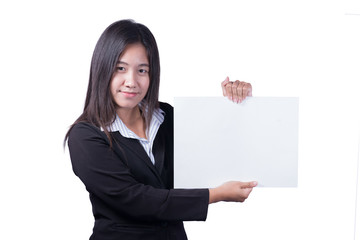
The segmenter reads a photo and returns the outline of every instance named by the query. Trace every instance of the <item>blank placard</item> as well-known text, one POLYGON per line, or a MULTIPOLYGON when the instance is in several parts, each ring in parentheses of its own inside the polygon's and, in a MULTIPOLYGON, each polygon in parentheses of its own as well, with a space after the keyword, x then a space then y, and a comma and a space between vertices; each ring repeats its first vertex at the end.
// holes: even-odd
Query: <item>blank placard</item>
POLYGON ((232 180, 245 181, 257 180, 260 187, 297 187, 298 171, 298 111, 299 99, 294 97, 250 97, 240 104, 236 104, 223 97, 175 97, 174 104, 175 162, 174 178, 175 188, 203 188, 216 187, 224 182, 232 180))

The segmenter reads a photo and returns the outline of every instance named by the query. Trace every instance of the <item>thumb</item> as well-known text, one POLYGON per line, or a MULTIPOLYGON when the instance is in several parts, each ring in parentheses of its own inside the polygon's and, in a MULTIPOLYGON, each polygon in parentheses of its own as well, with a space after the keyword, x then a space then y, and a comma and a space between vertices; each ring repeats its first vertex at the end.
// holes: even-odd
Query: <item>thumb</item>
POLYGON ((242 188, 251 188, 256 187, 258 183, 255 181, 251 181, 253 182, 244 182, 241 187, 242 188))
POLYGON ((223 96, 226 96, 226 88, 225 87, 226 85, 229 81, 229 77, 225 77, 227 78, 222 82, 221 83, 222 90, 223 92, 223 96))
POLYGON ((221 85, 224 86, 229 82, 229 77, 225 77, 227 78, 223 81, 222 81, 221 85))

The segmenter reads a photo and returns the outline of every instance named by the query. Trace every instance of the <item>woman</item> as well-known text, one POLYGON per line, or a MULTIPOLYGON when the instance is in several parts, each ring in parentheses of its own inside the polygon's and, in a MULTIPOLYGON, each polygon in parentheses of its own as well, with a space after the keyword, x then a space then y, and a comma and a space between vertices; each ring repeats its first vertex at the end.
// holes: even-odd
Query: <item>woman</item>
MULTIPOLYGON (((160 67, 158 49, 153 35, 145 26, 129 20, 123 20, 114 23, 107 28, 101 36, 94 50, 84 111, 71 127, 66 136, 74 172, 81 180, 90 194, 95 223, 91 239, 143 239, 187 239, 182 221, 191 220, 206 220, 208 205, 219 201, 244 201, 250 193, 256 182, 229 182, 213 189, 173 189, 173 110, 170 105, 158 102, 158 96, 160 76, 160 67)), ((228 78, 222 84, 224 96, 236 102, 242 101, 245 97, 251 95, 251 85, 243 82, 230 82, 228 78)))

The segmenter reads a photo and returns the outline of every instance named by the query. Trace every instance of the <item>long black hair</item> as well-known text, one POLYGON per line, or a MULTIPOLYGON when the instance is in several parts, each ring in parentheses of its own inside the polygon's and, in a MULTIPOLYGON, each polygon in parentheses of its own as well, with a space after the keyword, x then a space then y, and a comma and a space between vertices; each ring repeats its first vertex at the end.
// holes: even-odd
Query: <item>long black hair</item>
POLYGON ((65 137, 66 141, 73 126, 80 122, 87 122, 103 129, 111 144, 112 140, 108 131, 108 127, 112 124, 116 117, 116 106, 112 98, 110 87, 111 80, 116 68, 117 61, 129 44, 140 43, 146 48, 149 65, 149 74, 150 82, 148 90, 142 102, 142 113, 147 127, 149 126, 153 112, 159 105, 158 101, 160 78, 160 63, 158 50, 155 38, 149 29, 145 26, 132 20, 120 20, 107 27, 100 37, 93 53, 91 64, 89 81, 85 103, 83 112, 80 116, 71 126, 65 137))

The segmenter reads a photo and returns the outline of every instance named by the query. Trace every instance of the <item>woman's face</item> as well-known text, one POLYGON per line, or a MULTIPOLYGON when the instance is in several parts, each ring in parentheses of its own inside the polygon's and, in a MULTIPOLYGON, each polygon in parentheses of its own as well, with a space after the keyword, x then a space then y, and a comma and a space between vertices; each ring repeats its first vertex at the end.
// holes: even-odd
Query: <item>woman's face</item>
POLYGON ((149 74, 149 63, 145 47, 141 43, 137 43, 128 45, 123 53, 118 60, 115 71, 112 77, 110 86, 111 94, 118 108, 123 108, 132 109, 138 105, 140 101, 144 98, 148 90, 150 81, 149 74))

